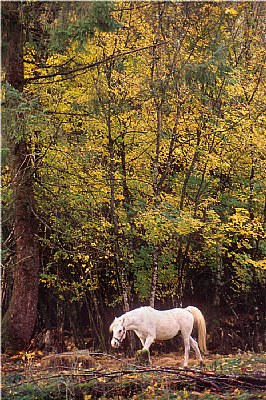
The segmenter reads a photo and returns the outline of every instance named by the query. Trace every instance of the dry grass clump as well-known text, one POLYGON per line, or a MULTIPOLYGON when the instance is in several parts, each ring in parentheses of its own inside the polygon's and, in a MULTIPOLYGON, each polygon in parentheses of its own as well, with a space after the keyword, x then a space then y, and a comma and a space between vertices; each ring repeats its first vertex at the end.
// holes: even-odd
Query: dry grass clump
POLYGON ((71 369, 79 370, 80 369, 91 369, 99 367, 96 359, 93 357, 86 351, 67 352, 58 354, 51 354, 42 358, 41 363, 41 369, 54 369, 58 370, 71 369))

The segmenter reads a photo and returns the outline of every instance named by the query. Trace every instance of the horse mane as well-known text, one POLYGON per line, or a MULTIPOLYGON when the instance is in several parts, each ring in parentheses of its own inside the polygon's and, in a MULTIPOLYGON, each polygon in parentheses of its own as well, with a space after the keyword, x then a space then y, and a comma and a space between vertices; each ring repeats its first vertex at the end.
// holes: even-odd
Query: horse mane
POLYGON ((119 320, 121 320, 124 315, 123 315, 119 317, 115 317, 115 318, 109 328, 109 332, 112 333, 113 329, 119 320))

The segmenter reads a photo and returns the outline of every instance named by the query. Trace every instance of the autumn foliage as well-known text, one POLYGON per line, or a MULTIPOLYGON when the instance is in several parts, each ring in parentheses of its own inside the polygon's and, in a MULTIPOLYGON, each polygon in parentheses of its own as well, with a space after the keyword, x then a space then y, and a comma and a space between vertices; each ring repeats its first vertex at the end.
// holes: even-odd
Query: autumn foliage
MULTIPOLYGON (((14 250, 12 146, 16 143, 27 142, 34 190, 34 218, 37 218, 41 263, 39 305, 36 332, 54 327, 70 330, 81 347, 85 345, 84 337, 91 336, 94 347, 106 348, 109 340, 107 327, 115 314, 141 304, 164 308, 191 304, 200 305, 215 336, 228 330, 218 327, 221 314, 237 317, 245 313, 253 317, 250 326, 240 324, 238 336, 242 338, 249 332, 250 340, 241 344, 245 347, 264 346, 262 339, 265 289, 265 200, 265 62, 265 4, 258 2, 145 2, 103 3, 106 20, 101 20, 99 11, 86 1, 82 12, 79 2, 61 6, 49 3, 21 5, 25 32, 33 33, 29 14, 37 11, 40 38, 24 36, 24 92, 19 93, 7 83, 4 88, 3 127, 5 134, 3 141, 3 275, 4 313, 8 308, 17 256, 14 250)), ((223 340, 220 336, 213 340, 217 344, 223 340)))

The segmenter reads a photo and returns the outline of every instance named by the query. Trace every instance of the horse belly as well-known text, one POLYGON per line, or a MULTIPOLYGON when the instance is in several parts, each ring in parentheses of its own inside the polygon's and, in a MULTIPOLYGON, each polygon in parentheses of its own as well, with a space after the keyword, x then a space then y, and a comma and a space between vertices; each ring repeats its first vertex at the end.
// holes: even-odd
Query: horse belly
POLYGON ((180 324, 173 318, 169 316, 168 318, 163 321, 158 321, 156 328, 156 339, 159 340, 167 340, 172 338, 177 335, 180 329, 180 324))

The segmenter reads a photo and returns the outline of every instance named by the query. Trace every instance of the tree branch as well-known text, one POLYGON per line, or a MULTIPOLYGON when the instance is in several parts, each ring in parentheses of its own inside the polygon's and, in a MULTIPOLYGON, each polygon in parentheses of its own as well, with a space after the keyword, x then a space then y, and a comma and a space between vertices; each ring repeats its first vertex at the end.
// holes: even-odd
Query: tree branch
POLYGON ((53 77, 62 76, 70 76, 75 74, 81 72, 94 68, 109 61, 117 59, 121 57, 122 57, 149 49, 164 45, 166 41, 154 44, 140 48, 124 52, 116 55, 112 55, 103 59, 87 65, 76 68, 71 70, 44 75, 41 75, 25 79, 25 84, 30 84, 42 79, 55 78, 53 77))

